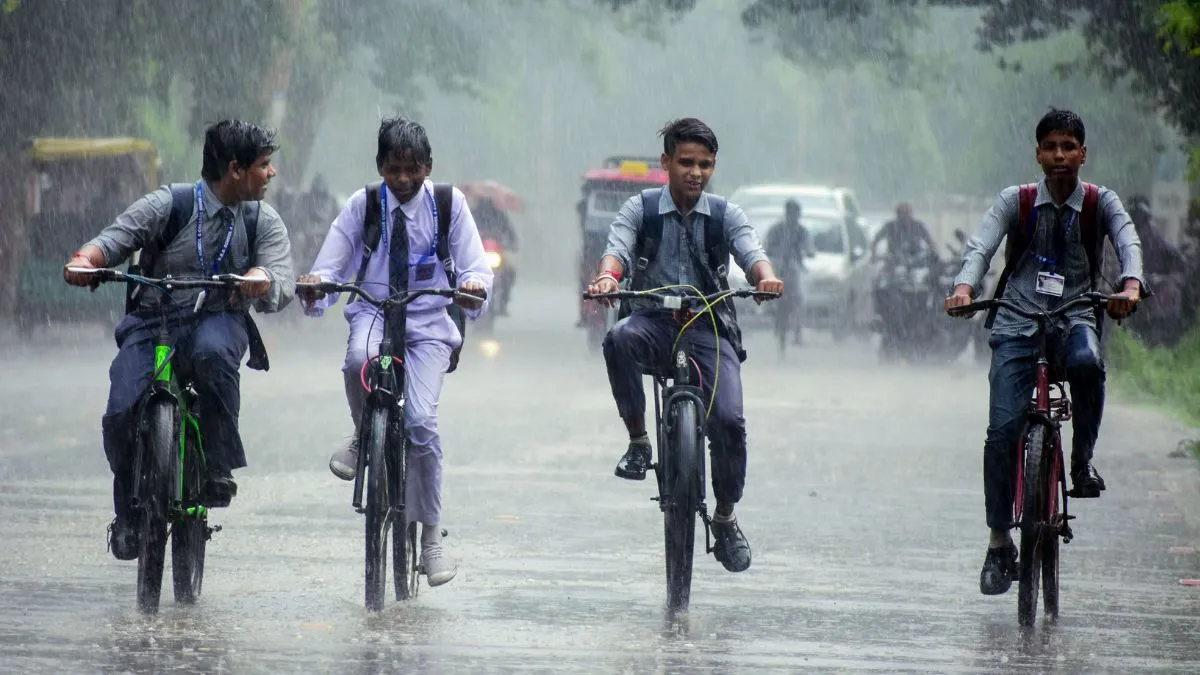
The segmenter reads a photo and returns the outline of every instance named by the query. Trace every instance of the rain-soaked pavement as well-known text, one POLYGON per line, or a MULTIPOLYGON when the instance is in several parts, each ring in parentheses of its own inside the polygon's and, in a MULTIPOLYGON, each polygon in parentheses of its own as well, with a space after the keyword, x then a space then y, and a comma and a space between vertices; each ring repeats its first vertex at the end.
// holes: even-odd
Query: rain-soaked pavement
POLYGON ((268 321, 263 329, 273 348, 271 373, 244 372, 244 433, 252 466, 238 473, 241 496, 213 520, 225 527, 209 546, 203 599, 195 607, 175 607, 166 590, 161 615, 145 619, 133 609, 135 563, 118 563, 104 550, 111 491, 97 431, 113 347, 101 330, 87 327, 25 347, 4 336, 0 431, 0 673, 419 673, 1044 672, 1200 672, 1200 589, 1180 583, 1200 575, 1200 474, 1191 460, 1168 456, 1189 431, 1151 411, 1110 402, 1097 457, 1110 486, 1103 500, 1075 503, 1077 539, 1064 549, 1062 618, 1026 632, 1016 626, 1015 594, 987 599, 977 592, 984 540, 980 470, 986 402, 986 373, 967 361, 950 368, 883 366, 822 338, 780 363, 764 339, 753 336, 745 375, 751 454, 748 490, 738 512, 755 551, 751 570, 727 575, 710 556, 698 560, 690 615, 670 622, 663 611, 662 528, 649 483, 627 483, 611 475, 623 442, 599 356, 589 356, 573 323, 572 292, 521 288, 512 318, 500 322, 498 355, 485 357, 476 338, 443 395, 447 546, 463 560, 457 580, 373 617, 362 609, 362 520, 349 505, 350 487, 329 475, 325 461, 349 429, 338 372, 345 323, 335 314, 318 323, 268 321))

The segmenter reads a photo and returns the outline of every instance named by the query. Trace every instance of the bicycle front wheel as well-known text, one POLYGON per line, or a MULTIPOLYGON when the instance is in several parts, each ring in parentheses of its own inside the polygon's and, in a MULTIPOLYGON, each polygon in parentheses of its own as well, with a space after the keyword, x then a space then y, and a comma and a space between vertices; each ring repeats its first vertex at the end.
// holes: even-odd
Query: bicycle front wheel
POLYGON ((177 603, 190 604, 195 603, 201 595, 206 547, 209 532, 205 508, 199 504, 201 486, 204 479, 203 459, 196 429, 185 423, 184 428, 184 450, 182 458, 183 480, 181 492, 185 510, 172 525, 171 540, 174 596, 177 603))
MULTIPOLYGON (((392 557, 394 582, 397 601, 404 601, 416 597, 419 577, 417 539, 417 523, 408 523, 408 513, 406 506, 396 510, 392 524, 392 557)), ((392 477, 391 487, 398 503, 405 504, 405 488, 407 477, 407 446, 402 421, 398 421, 393 432, 394 443, 389 465, 392 477)))
POLYGON ((1045 461, 1050 452, 1046 445, 1047 429, 1043 424, 1033 424, 1026 434, 1023 468, 1023 487, 1021 497, 1020 538, 1018 561, 1019 574, 1018 591, 1018 617, 1020 625, 1029 627, 1035 625, 1042 569, 1043 533, 1049 528, 1044 528, 1048 492, 1050 488, 1045 461))
POLYGON ((1053 437, 1053 441, 1048 447, 1050 454, 1049 469, 1049 501, 1046 512, 1049 525, 1044 532, 1042 560, 1043 610, 1046 620, 1055 621, 1059 613, 1060 586, 1059 581, 1060 553, 1060 539, 1062 528, 1066 525, 1064 507, 1066 496, 1066 484, 1061 447, 1061 437, 1056 433, 1053 437))
POLYGON ((178 438, 178 423, 177 408, 167 401, 154 401, 146 407, 141 428, 141 454, 139 484, 140 535, 137 582, 137 602, 140 610, 147 613, 156 613, 159 606, 164 567, 172 489, 172 482, 177 475, 175 445, 178 438))
POLYGON ((674 413, 668 437, 670 445, 661 452, 660 461, 664 466, 664 492, 663 499, 667 596, 667 608, 672 611, 685 611, 689 606, 694 553, 695 528, 701 490, 702 436, 696 404, 691 400, 683 400, 673 406, 674 413))
POLYGON ((387 410, 372 408, 367 414, 360 451, 366 453, 366 487, 367 495, 365 513, 365 605, 368 611, 381 611, 384 605, 386 590, 387 540, 390 517, 389 508, 389 483, 386 452, 387 410))

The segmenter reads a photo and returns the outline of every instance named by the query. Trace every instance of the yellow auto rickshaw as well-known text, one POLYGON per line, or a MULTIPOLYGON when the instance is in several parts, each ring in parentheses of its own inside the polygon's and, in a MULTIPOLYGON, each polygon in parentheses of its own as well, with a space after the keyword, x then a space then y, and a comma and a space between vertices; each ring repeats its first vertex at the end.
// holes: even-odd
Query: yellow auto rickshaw
POLYGON ((78 321, 115 321, 124 313, 124 288, 116 284, 100 286, 94 294, 67 286, 62 280, 62 266, 72 253, 115 219, 130 203, 158 186, 159 161, 156 147, 147 140, 131 138, 38 138, 0 163, 0 314, 16 324, 21 333, 30 334, 37 326, 78 321))

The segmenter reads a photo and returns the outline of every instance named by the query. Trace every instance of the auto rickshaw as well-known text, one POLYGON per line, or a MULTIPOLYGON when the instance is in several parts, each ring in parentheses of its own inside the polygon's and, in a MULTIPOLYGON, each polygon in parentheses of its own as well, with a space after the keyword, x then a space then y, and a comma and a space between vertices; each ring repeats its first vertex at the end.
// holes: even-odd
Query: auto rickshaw
POLYGON ((0 173, 0 314, 9 318, 25 336, 38 327, 53 323, 98 320, 113 324, 124 314, 124 289, 120 284, 102 285, 92 294, 67 286, 62 280, 62 266, 72 253, 115 219, 133 201, 158 186, 159 161, 156 147, 147 140, 132 138, 36 138, 4 160, 0 173))
MULTIPOLYGON (((622 205, 631 197, 645 189, 667 186, 668 174, 658 166, 659 160, 655 158, 616 156, 605 159, 601 167, 585 172, 582 185, 582 196, 576 206, 580 221, 582 243, 579 262, 579 280, 582 288, 586 288, 603 253, 610 227, 622 205)), ((616 310, 605 308, 596 302, 582 301, 579 324, 586 330, 588 348, 594 351, 599 349, 607 332, 615 322, 616 310)))

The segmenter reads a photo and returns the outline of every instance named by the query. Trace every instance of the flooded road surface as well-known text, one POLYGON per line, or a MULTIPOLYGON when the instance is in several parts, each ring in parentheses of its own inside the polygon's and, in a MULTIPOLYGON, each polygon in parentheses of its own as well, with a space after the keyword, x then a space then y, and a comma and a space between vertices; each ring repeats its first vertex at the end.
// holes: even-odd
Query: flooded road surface
POLYGON ((0 673, 608 673, 931 672, 1200 673, 1200 589, 1180 582, 1200 576, 1200 514, 1195 463, 1168 455, 1189 431, 1152 412, 1110 401, 1096 457, 1110 487, 1101 500, 1074 501, 1076 539, 1063 549, 1063 615, 1058 623, 1021 631, 1016 624, 1016 593, 985 599, 977 589, 985 544, 980 457, 986 417, 986 371, 966 362, 950 367, 879 366, 861 345, 835 346, 822 336, 781 362, 763 336, 751 336, 744 373, 750 448, 748 487, 738 511, 755 556, 749 572, 731 576, 710 555, 698 558, 690 614, 670 621, 663 610, 662 523, 648 482, 630 483, 611 475, 625 442, 598 355, 588 355, 582 334, 572 329, 575 305, 571 292, 519 288, 512 317, 498 322, 499 352, 487 357, 476 334, 442 397, 447 548, 462 560, 457 580, 372 616, 362 609, 362 519, 350 506, 350 487, 328 473, 327 458, 350 431, 339 372, 346 324, 334 313, 321 322, 268 321, 263 330, 273 349, 270 373, 243 371, 243 431, 252 466, 237 473, 240 496, 212 519, 224 528, 209 545, 203 597, 197 607, 176 607, 165 590, 162 613, 147 619, 133 610, 136 563, 115 561, 105 550, 105 527, 111 517, 110 483, 98 436, 113 345, 100 329, 85 328, 29 346, 4 342, 0 427, 0 673))

